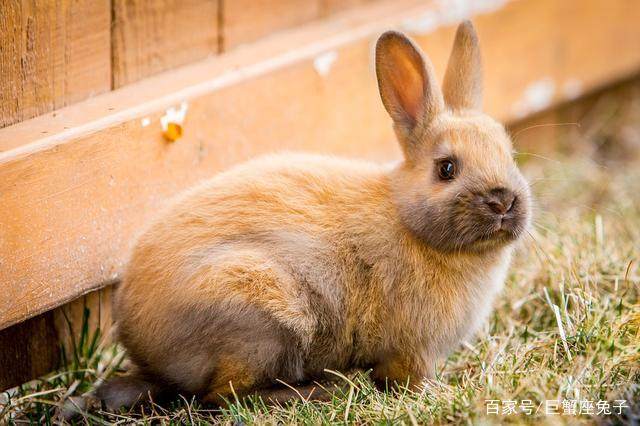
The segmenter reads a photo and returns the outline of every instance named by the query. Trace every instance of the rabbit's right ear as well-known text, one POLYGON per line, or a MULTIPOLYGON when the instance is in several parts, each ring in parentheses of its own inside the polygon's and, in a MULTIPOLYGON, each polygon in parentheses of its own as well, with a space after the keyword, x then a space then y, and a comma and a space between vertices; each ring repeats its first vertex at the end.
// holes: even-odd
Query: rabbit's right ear
POLYGON ((387 31, 379 38, 376 45, 376 72, 380 94, 384 105, 394 122, 397 129, 409 134, 418 124, 426 124, 439 112, 445 107, 441 91, 436 82, 430 61, 422 55, 419 49, 411 40, 401 33, 394 31, 387 31))

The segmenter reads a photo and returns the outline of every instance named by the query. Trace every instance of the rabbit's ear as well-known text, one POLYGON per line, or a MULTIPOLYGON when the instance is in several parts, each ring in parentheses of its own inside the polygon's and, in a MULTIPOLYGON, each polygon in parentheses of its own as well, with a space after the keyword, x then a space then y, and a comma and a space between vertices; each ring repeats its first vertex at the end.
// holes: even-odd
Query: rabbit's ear
POLYGON ((431 64, 420 52, 419 48, 403 34, 393 31, 387 31, 378 39, 376 47, 376 72, 380 94, 384 105, 394 122, 396 127, 406 132, 410 132, 420 123, 427 122, 440 111, 444 108, 441 91, 436 82, 431 64))
POLYGON ((482 106, 482 69, 480 49, 477 34, 471 21, 467 20, 459 24, 443 83, 443 92, 446 105, 453 110, 467 109, 481 110, 482 106))

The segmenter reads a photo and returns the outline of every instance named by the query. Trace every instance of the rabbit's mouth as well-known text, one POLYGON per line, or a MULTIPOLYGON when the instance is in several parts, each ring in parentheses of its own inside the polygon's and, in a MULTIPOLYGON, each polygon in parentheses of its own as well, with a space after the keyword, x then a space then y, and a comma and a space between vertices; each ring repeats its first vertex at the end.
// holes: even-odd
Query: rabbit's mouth
POLYGON ((519 215, 515 215, 496 218, 494 223, 484 232, 480 232, 473 244, 476 249, 485 249, 505 245, 518 239, 524 231, 525 224, 526 220, 519 215))
POLYGON ((506 229, 502 226, 496 230, 483 234, 479 236, 476 242, 480 243, 484 242, 501 243, 507 243, 515 240, 519 237, 519 233, 512 229, 506 229))

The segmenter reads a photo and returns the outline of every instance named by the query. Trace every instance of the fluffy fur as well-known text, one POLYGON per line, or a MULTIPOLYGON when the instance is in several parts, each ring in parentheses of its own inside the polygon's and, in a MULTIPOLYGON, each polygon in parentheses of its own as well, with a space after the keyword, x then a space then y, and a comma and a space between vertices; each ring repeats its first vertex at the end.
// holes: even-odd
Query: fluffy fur
POLYGON ((503 127, 476 109, 479 104, 479 52, 474 29, 467 21, 460 26, 447 73, 444 100, 429 63, 411 41, 397 32, 384 33, 377 44, 376 65, 381 95, 392 119, 406 158, 392 166, 313 155, 285 154, 264 157, 238 166, 185 193, 144 232, 135 247, 115 302, 120 340, 140 372, 126 387, 121 380, 103 384, 100 395, 124 405, 121 388, 131 395, 131 383, 142 382, 138 396, 158 384, 202 397, 206 401, 219 402, 233 392, 243 395, 270 388, 278 380, 295 383, 321 378, 325 369, 373 368, 374 379, 416 384, 433 375, 435 362, 478 329, 490 311, 492 301, 503 285, 511 254, 511 243, 521 235, 529 221, 529 191, 511 157, 511 143, 503 127), (456 178, 445 180, 438 174, 441 162, 448 159, 455 164, 456 178))

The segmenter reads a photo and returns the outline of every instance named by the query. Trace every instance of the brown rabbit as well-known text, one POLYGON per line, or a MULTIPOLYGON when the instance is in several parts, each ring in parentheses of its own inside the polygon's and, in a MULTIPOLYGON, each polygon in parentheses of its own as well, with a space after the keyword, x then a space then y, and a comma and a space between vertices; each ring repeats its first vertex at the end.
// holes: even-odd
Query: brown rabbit
POLYGON ((268 156, 234 167, 182 195, 138 240, 115 302, 120 340, 137 368, 134 375, 106 382, 96 393, 112 406, 132 404, 139 396, 169 387, 217 403, 234 392, 240 396, 268 389, 278 381, 297 383, 321 378, 326 369, 372 368, 374 379, 417 385, 434 374, 434 363, 475 332, 487 317, 496 294, 501 290, 510 261, 513 242, 524 233, 530 221, 530 192, 512 157, 512 144, 503 126, 481 112, 481 65, 477 37, 471 22, 463 22, 458 29, 442 90, 437 86, 431 64, 408 38, 397 32, 383 33, 376 45, 376 70, 382 101, 392 120, 405 160, 391 166, 315 155, 287 154, 268 156))

